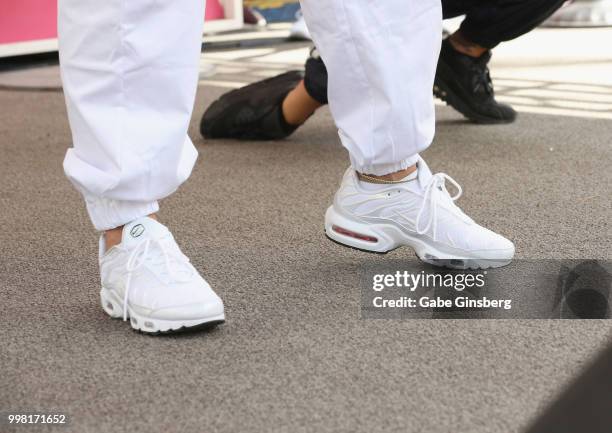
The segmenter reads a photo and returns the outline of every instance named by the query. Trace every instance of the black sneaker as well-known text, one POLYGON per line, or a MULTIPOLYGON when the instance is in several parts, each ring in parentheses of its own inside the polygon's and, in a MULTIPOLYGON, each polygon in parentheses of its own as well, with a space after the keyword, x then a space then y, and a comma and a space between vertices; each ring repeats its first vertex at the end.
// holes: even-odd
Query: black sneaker
POLYGON ((205 112, 200 123, 201 134, 206 138, 229 138, 247 140, 277 140, 287 137, 296 130, 298 126, 291 125, 286 122, 282 113, 282 103, 288 93, 295 88, 305 75, 300 71, 291 71, 274 77, 228 92, 212 103, 205 112))
POLYGON ((490 50, 478 58, 470 57, 455 50, 448 39, 444 39, 435 77, 434 94, 468 118, 477 123, 489 124, 500 123, 511 123, 516 119, 517 113, 511 106, 496 102, 494 95, 494 91, 487 64, 491 58, 490 50))

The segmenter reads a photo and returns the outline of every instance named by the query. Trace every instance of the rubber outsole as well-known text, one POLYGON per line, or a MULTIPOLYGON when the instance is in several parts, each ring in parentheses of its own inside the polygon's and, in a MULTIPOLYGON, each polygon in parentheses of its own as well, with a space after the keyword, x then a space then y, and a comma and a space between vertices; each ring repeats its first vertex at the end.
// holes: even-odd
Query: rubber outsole
POLYGON ((175 330, 159 331, 155 332, 151 332, 143 331, 141 329, 137 329, 131 328, 136 332, 140 334, 152 336, 168 335, 181 334, 187 334, 206 331, 210 331, 220 325, 224 324, 226 320, 219 320, 215 321, 207 322, 201 324, 189 327, 185 326, 175 330))
MULTIPOLYGON (((170 321, 137 316, 129 308, 127 317, 133 330, 139 333, 151 335, 161 335, 192 332, 211 329, 225 322, 225 317, 224 313, 219 314, 208 318, 198 319, 170 321), (151 330, 146 329, 151 327, 151 330)), ((100 292, 100 296, 102 308, 107 315, 113 319, 123 319, 123 307, 122 302, 115 293, 103 287, 100 292)))

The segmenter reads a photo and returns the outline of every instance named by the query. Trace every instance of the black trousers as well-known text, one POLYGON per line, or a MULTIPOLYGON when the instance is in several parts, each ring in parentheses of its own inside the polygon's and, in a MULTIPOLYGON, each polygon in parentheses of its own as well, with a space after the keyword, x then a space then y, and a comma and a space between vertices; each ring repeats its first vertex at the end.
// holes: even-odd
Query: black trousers
MULTIPOLYGON (((489 49, 493 48, 501 42, 513 39, 527 33, 544 21, 563 4, 566 0, 442 0, 443 15, 445 19, 463 15, 467 15, 461 25, 461 31, 468 40, 489 49)), ((306 63, 306 72, 304 82, 306 89, 310 96, 322 104, 327 104, 327 70, 321 58, 309 58, 306 63)))
POLYGON ((467 15, 461 25, 461 30, 467 39, 486 48, 492 48, 504 41, 511 40, 528 32, 543 22, 563 4, 566 0, 442 0, 443 15, 445 19, 463 15, 467 15))

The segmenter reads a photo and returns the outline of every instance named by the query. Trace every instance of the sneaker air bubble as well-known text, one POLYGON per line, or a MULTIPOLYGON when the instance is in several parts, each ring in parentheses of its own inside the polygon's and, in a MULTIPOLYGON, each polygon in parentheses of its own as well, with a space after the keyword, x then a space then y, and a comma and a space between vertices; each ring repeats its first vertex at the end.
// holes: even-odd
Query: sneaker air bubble
POLYGON ((377 243, 378 239, 374 237, 362 234, 345 229, 335 225, 333 225, 332 230, 339 234, 350 237, 360 240, 373 243, 377 243))

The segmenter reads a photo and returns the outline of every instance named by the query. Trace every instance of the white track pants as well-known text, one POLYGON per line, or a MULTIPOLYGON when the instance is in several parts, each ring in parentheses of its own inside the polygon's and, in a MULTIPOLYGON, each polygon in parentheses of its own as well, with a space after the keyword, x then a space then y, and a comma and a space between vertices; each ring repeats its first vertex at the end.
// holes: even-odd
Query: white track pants
POLYGON ((170 195, 189 176, 198 154, 187 134, 197 86, 204 11, 204 0, 59 0, 59 38, 61 71, 74 147, 68 150, 64 163, 65 173, 85 197, 89 214, 97 230, 113 228, 158 210, 158 200, 170 195))
MULTIPOLYGON (((187 135, 196 90, 204 9, 204 0, 59 0, 59 37, 61 70, 74 147, 68 150, 64 163, 66 174, 85 197, 89 214, 95 227, 100 230, 116 227, 158 210, 158 200, 170 195, 189 176, 198 154, 187 135)), ((404 168, 416 162, 418 153, 430 144, 434 133, 433 82, 441 34, 441 0, 302 0, 307 22, 328 69, 330 107, 355 169, 369 174, 384 174, 404 168)))
POLYGON ((343 144, 349 151, 353 167, 358 171, 368 174, 382 175, 397 171, 416 163, 419 152, 428 147, 433 139, 435 126, 435 116, 432 92, 434 76, 441 43, 442 15, 440 0, 301 0, 304 16, 314 41, 327 67, 329 104, 343 144))

